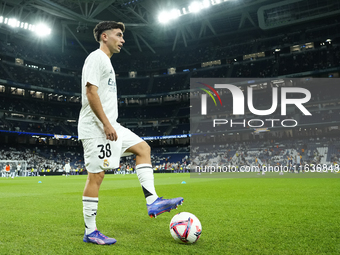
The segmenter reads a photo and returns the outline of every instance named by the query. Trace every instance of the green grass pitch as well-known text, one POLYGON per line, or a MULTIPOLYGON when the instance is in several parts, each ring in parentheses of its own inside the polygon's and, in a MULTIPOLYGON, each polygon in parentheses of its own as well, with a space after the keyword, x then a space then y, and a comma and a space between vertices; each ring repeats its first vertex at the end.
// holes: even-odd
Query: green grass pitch
POLYGON ((82 242, 84 227, 82 212, 82 193, 86 176, 59 176, 23 177, 12 179, 0 178, 0 254, 327 254, 340 254, 340 178, 190 178, 190 174, 155 174, 155 184, 158 195, 168 198, 184 196, 184 204, 170 213, 164 213, 155 219, 148 217, 143 194, 136 175, 106 175, 100 190, 97 226, 100 231, 117 239, 117 244, 109 246, 101 246, 82 242), (199 218, 202 224, 202 234, 198 242, 192 245, 179 244, 174 241, 169 232, 169 224, 172 217, 180 211, 191 212, 199 218))

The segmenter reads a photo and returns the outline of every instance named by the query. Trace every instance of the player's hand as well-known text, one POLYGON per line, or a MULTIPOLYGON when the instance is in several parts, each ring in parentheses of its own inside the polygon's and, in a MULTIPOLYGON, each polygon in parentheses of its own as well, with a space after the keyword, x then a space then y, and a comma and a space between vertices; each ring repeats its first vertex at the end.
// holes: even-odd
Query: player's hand
POLYGON ((113 141, 116 141, 118 138, 118 136, 115 130, 112 126, 111 124, 107 124, 109 125, 104 125, 104 131, 106 135, 106 139, 113 141))

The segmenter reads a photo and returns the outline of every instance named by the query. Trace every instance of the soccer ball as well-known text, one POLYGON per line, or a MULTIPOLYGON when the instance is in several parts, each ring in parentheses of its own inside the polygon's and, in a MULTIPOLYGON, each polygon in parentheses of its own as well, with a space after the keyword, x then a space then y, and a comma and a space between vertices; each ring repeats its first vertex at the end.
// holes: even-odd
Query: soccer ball
POLYGON ((201 236, 202 228, 201 224, 198 218, 194 215, 190 213, 186 212, 182 212, 177 214, 171 219, 170 226, 170 232, 172 236, 177 242, 184 243, 189 243, 187 244, 195 243, 199 238, 201 236))

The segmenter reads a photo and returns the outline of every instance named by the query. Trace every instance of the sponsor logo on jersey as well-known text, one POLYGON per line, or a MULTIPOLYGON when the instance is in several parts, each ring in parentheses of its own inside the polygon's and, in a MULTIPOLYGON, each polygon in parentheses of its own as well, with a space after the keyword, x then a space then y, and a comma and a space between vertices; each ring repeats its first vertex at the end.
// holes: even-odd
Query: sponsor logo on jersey
POLYGON ((108 83, 109 86, 113 86, 114 84, 114 83, 113 79, 109 78, 108 83))
POLYGON ((114 79, 110 78, 109 78, 108 82, 108 86, 111 86, 109 88, 109 92, 116 92, 116 83, 114 79))

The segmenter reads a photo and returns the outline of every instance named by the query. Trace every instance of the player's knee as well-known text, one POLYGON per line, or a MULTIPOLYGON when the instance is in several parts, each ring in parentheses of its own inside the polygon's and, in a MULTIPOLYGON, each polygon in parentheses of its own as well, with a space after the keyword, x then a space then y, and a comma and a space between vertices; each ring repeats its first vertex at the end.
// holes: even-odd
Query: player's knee
POLYGON ((131 152, 137 156, 145 157, 144 156, 150 157, 151 151, 151 149, 149 145, 144 141, 132 147, 128 150, 126 151, 131 152))
POLYGON ((141 147, 140 148, 139 153, 142 157, 142 155, 145 156, 150 156, 151 152, 151 148, 146 142, 142 142, 144 143, 141 143, 141 147))
POLYGON ((143 142, 142 145, 140 152, 141 156, 142 155, 150 156, 151 152, 151 147, 145 142, 143 142))
POLYGON ((98 185, 96 186, 100 186, 103 180, 105 175, 104 171, 101 172, 97 173, 94 173, 96 174, 90 173, 88 174, 88 178, 89 182, 98 185))
POLYGON ((148 152, 149 155, 151 152, 151 148, 145 141, 145 151, 148 152))

